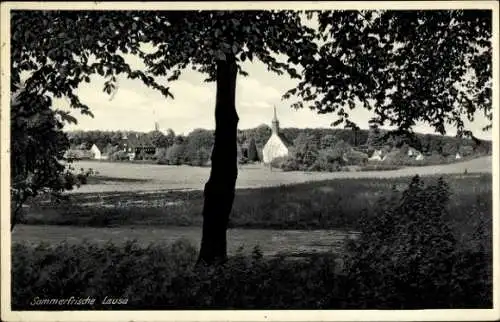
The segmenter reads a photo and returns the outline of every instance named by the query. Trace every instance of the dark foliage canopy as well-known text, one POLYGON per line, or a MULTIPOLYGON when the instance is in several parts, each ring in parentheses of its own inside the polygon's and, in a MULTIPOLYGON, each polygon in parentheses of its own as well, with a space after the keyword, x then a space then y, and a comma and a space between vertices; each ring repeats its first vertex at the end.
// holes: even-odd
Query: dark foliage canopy
MULTIPOLYGON (((275 56, 281 54, 297 58, 313 57, 316 47, 313 42, 314 30, 303 25, 299 13, 294 11, 77 11, 13 11, 11 18, 12 37, 11 50, 11 84, 13 89, 20 87, 22 72, 30 74, 24 85, 30 91, 35 90, 42 94, 51 94, 57 97, 68 97, 72 107, 80 109, 82 113, 91 115, 90 108, 79 100, 75 90, 81 82, 89 82, 91 74, 98 74, 106 78, 104 91, 111 94, 116 86, 116 76, 122 74, 129 78, 141 80, 144 84, 160 91, 164 96, 173 98, 167 83, 178 79, 183 69, 190 68, 208 74, 207 80, 213 80, 216 60, 225 60, 227 55, 235 55, 237 62, 256 59, 265 63, 270 70, 281 74, 286 71, 291 77, 301 77, 291 63, 280 62, 275 56), (133 69, 125 59, 125 55, 135 55, 146 65, 146 70, 133 69)), ((239 67, 240 74, 247 74, 239 67)))
POLYGON ((437 132, 444 134, 447 123, 457 129, 459 134, 471 134, 464 126, 464 118, 473 121, 476 112, 482 112, 488 120, 492 121, 492 42, 492 12, 488 10, 440 10, 398 11, 388 10, 384 11, 323 11, 318 13, 319 31, 317 38, 321 43, 318 54, 313 61, 304 61, 304 76, 298 87, 290 90, 284 97, 295 95, 301 99, 293 105, 298 108, 307 105, 321 113, 337 113, 338 119, 334 124, 355 125, 349 118, 349 111, 360 105, 376 114, 372 122, 381 125, 397 126, 400 131, 410 130, 418 122, 424 122, 432 126, 437 132))

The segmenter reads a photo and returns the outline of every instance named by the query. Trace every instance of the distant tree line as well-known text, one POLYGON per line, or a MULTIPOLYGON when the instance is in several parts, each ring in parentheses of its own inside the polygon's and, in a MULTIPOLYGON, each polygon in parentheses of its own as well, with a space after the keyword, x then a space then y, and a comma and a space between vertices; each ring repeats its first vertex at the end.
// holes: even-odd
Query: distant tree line
POLYGON ((135 137, 137 145, 161 147, 167 147, 173 144, 176 137, 174 132, 170 129, 165 134, 159 131, 142 132, 134 131, 102 131, 98 130, 84 131, 74 131, 68 132, 69 141, 72 148, 80 147, 82 144, 88 147, 94 144, 101 146, 109 146, 107 145, 115 146, 123 143, 125 137, 128 138, 135 137))
MULTIPOLYGON (((280 133, 293 143, 289 159, 279 159, 275 162, 278 167, 299 170, 333 171, 338 170, 344 165, 364 163, 365 155, 371 156, 375 150, 381 149, 387 152, 396 149, 404 151, 411 147, 436 160, 454 156, 458 153, 463 156, 491 154, 491 141, 480 140, 472 138, 460 138, 439 135, 418 133, 412 135, 393 133, 373 126, 366 130, 311 128, 302 129, 296 128, 283 128, 280 133)), ((105 152, 109 153, 111 160, 123 160, 128 158, 120 148, 124 141, 124 137, 130 138, 134 137, 135 144, 139 146, 150 146, 156 148, 156 153, 148 157, 138 155, 135 159, 144 159, 149 158, 161 164, 202 166, 209 165, 211 152, 214 141, 214 130, 196 129, 186 135, 176 135, 174 131, 170 129, 165 133, 158 131, 145 132, 129 131, 74 131, 69 133, 70 146, 76 148, 86 144, 87 149, 93 144, 103 147, 107 147, 105 152)), ((238 145, 247 147, 246 153, 238 155, 241 163, 260 161, 263 147, 271 135, 271 128, 266 125, 261 125, 251 129, 238 130, 238 145)))

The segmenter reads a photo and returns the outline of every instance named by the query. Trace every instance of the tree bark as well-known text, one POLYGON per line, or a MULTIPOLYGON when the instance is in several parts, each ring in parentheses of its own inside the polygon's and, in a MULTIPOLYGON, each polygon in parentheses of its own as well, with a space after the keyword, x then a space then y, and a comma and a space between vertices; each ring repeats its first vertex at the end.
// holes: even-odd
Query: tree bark
POLYGON ((201 247, 198 259, 198 264, 203 263, 210 265, 221 263, 227 260, 227 247, 226 232, 235 194, 235 186, 238 173, 237 166, 237 126, 239 119, 236 111, 235 102, 237 67, 234 57, 227 57, 225 61, 217 61, 215 121, 216 123, 214 144, 211 157, 211 173, 204 190, 203 225, 201 247))

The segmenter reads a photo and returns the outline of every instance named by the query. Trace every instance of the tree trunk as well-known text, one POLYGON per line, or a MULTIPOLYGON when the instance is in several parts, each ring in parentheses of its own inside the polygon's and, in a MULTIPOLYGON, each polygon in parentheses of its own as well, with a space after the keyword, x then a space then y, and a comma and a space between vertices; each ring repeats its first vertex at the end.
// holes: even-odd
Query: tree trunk
POLYGON ((215 113, 215 138, 211 158, 211 173, 204 190, 203 225, 201 247, 198 259, 198 264, 203 263, 210 265, 217 264, 227 260, 227 249, 226 232, 235 194, 235 186, 238 173, 237 166, 237 125, 239 120, 235 106, 235 97, 237 68, 234 57, 227 57, 227 61, 217 61, 217 70, 216 81, 217 87, 215 113))

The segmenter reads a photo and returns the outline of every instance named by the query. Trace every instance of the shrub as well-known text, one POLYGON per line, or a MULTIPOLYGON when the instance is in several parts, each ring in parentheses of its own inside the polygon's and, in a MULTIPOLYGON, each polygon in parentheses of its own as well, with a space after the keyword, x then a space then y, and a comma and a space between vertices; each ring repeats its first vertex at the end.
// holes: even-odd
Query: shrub
POLYGON ((289 157, 280 157, 276 158, 271 161, 271 166, 273 167, 282 169, 284 171, 295 171, 304 170, 304 165, 300 164, 298 160, 292 156, 287 156, 289 157))
MULTIPOLYGON (((168 285, 173 277, 180 274, 190 267, 196 258, 196 248, 184 240, 180 240, 168 246, 152 245, 143 248, 135 242, 127 242, 123 245, 117 245, 109 243, 102 245, 86 242, 80 245, 71 245, 64 243, 54 246, 43 244, 32 246, 17 244, 13 244, 12 253, 12 297, 13 309, 49 309, 55 306, 28 306, 35 297, 54 298, 68 298, 77 294, 83 297, 96 297, 98 303, 106 296, 120 297, 124 296, 129 298, 129 304, 145 303, 152 297, 161 297, 166 291, 162 288, 168 285)), ((71 306, 64 306, 65 309, 71 309, 71 306)), ((77 306, 72 309, 83 309, 77 306)))
POLYGON ((248 158, 247 158, 243 156, 242 156, 238 158, 238 163, 241 164, 247 164, 248 162, 248 158))
MULTIPOLYGON (((425 157, 425 162, 429 164, 439 164, 444 162, 445 161, 445 157, 440 154, 436 152, 435 152, 430 155, 426 156, 425 157)), ((455 157, 454 155, 453 157, 455 157)))
POLYGON ((396 165, 407 165, 411 160, 411 158, 407 156, 408 155, 402 152, 402 151, 398 149, 394 149, 386 154, 385 159, 381 162, 385 164, 396 165))
POLYGON ((334 172, 348 170, 345 165, 364 165, 368 160, 368 155, 352 149, 351 146, 342 140, 338 140, 333 146, 329 142, 331 138, 325 139, 322 144, 312 144, 313 138, 311 137, 299 136, 295 143, 296 144, 290 158, 285 160, 281 159, 276 161, 276 165, 286 171, 292 171, 296 170, 305 171, 323 171, 334 172), (324 146, 325 148, 317 150, 317 146, 324 146))
POLYGON ((210 158, 210 151, 203 147, 201 147, 189 155, 188 164, 192 166, 206 166, 208 161, 210 158))
MULTIPOLYGON (((106 308, 99 303, 105 296, 128 297, 128 305, 113 307, 119 309, 142 308, 155 309, 164 308, 263 308, 320 308, 329 305, 329 299, 338 295, 340 288, 336 287, 335 258, 331 256, 314 256, 307 260, 289 261, 281 257, 266 260, 259 249, 255 248, 250 257, 239 253, 225 264, 217 267, 194 267, 197 251, 189 242, 181 240, 169 246, 153 245, 142 247, 135 242, 128 242, 122 246, 111 244, 99 245, 87 242, 81 245, 60 244, 56 246, 40 245, 34 247, 18 244, 13 244, 12 257, 12 301, 14 310, 53 310, 55 305, 29 306, 31 301, 42 293, 44 298, 68 298, 76 294, 96 298, 96 302, 90 309, 106 308)), ((64 309, 89 309, 89 306, 74 306, 64 305, 64 309)))
POLYGON ((353 278, 350 296, 358 298, 364 308, 444 308, 467 302, 473 306, 489 305, 491 299, 491 289, 486 288, 488 277, 486 273, 487 262, 483 260, 471 267, 470 265, 478 253, 461 251, 450 228, 444 219, 447 215, 447 206, 450 194, 447 184, 441 179, 434 185, 425 186, 417 175, 399 198, 396 191, 388 198, 380 200, 375 214, 364 218, 361 223, 361 238, 349 243, 349 252, 346 258, 347 274, 353 278), (471 290, 481 291, 481 298, 466 300, 463 296, 472 292, 471 290))
POLYGON ((300 133, 294 141, 293 146, 293 151, 292 155, 295 160, 301 165, 301 168, 307 168, 311 166, 315 161, 317 157, 318 151, 318 146, 317 141, 314 135, 308 135, 304 133, 300 133))
POLYGON ((325 149, 318 151, 318 156, 316 161, 310 169, 313 171, 331 171, 329 172, 339 171, 341 166, 346 162, 342 159, 342 155, 341 151, 329 148, 330 149, 325 149))
POLYGON ((278 168, 282 169, 284 164, 290 159, 291 159, 291 157, 287 157, 283 156, 285 157, 278 157, 274 158, 271 162, 271 166, 274 168, 278 168))
POLYGON ((363 165, 367 163, 368 161, 368 155, 362 152, 351 149, 346 155, 348 162, 347 160, 347 164, 352 165, 363 165))
POLYGON ((462 156, 469 156, 473 154, 474 152, 474 148, 471 146, 465 145, 467 146, 461 146, 460 145, 459 152, 462 156))
MULTIPOLYGON (((249 257, 241 251, 222 265, 211 267, 204 266, 194 267, 197 250, 186 241, 179 241, 170 246, 160 245, 141 246, 134 242, 128 242, 124 245, 86 243, 72 246, 63 244, 57 246, 39 245, 34 247, 17 244, 13 244, 12 271, 12 310, 53 310, 56 306, 29 306, 31 300, 42 293, 44 298, 68 298, 75 294, 97 298, 94 306, 64 306, 64 309, 116 309, 120 310, 141 309, 151 310, 208 308, 215 309, 344 309, 382 308, 486 307, 488 303, 487 288, 489 282, 483 283, 478 257, 466 252, 457 253, 452 272, 439 271, 441 277, 434 275, 426 279, 433 282, 442 281, 441 287, 425 284, 426 280, 418 280, 418 284, 408 285, 416 279, 412 277, 413 271, 395 270, 409 266, 407 258, 400 256, 393 260, 393 267, 372 267, 384 268, 383 272, 353 271, 353 266, 348 266, 347 275, 340 267, 337 256, 330 254, 313 254, 305 258, 288 258, 283 256, 265 257, 259 249, 255 247, 249 257), (110 295, 129 298, 126 305, 109 307, 100 304, 101 300, 110 295), (444 277, 449 275, 458 287, 448 294, 443 294, 449 288, 444 277), (410 279, 399 280, 403 275, 409 275, 410 279), (383 273, 396 273, 395 277, 387 275, 383 273), (414 293, 403 293, 404 289, 414 293)), ((362 261, 380 263, 379 258, 370 258, 372 246, 369 251, 360 253, 362 261)), ((434 267, 417 266, 414 271, 424 268, 429 273, 439 270, 434 267)))
POLYGON ((161 147, 156 149, 155 154, 153 158, 154 159, 156 160, 158 164, 167 164, 166 155, 167 148, 161 147))
POLYGON ((322 149, 333 148, 338 140, 334 135, 330 134, 326 134, 320 138, 320 149, 322 149))
POLYGON ((176 143, 167 149, 165 156, 166 161, 168 164, 175 165, 180 165, 184 163, 186 158, 185 155, 185 145, 183 144, 178 144, 176 143))
POLYGON ((118 151, 111 154, 110 153, 109 160, 112 161, 125 161, 130 159, 127 153, 123 151, 118 151))
POLYGON ((89 176, 91 176, 95 174, 95 172, 90 167, 88 170, 84 170, 82 167, 77 175, 76 173, 76 186, 83 185, 87 184, 89 176))
POLYGON ((252 137, 249 142, 248 149, 248 160, 251 162, 256 162, 260 160, 258 154, 256 144, 254 139, 252 137))

